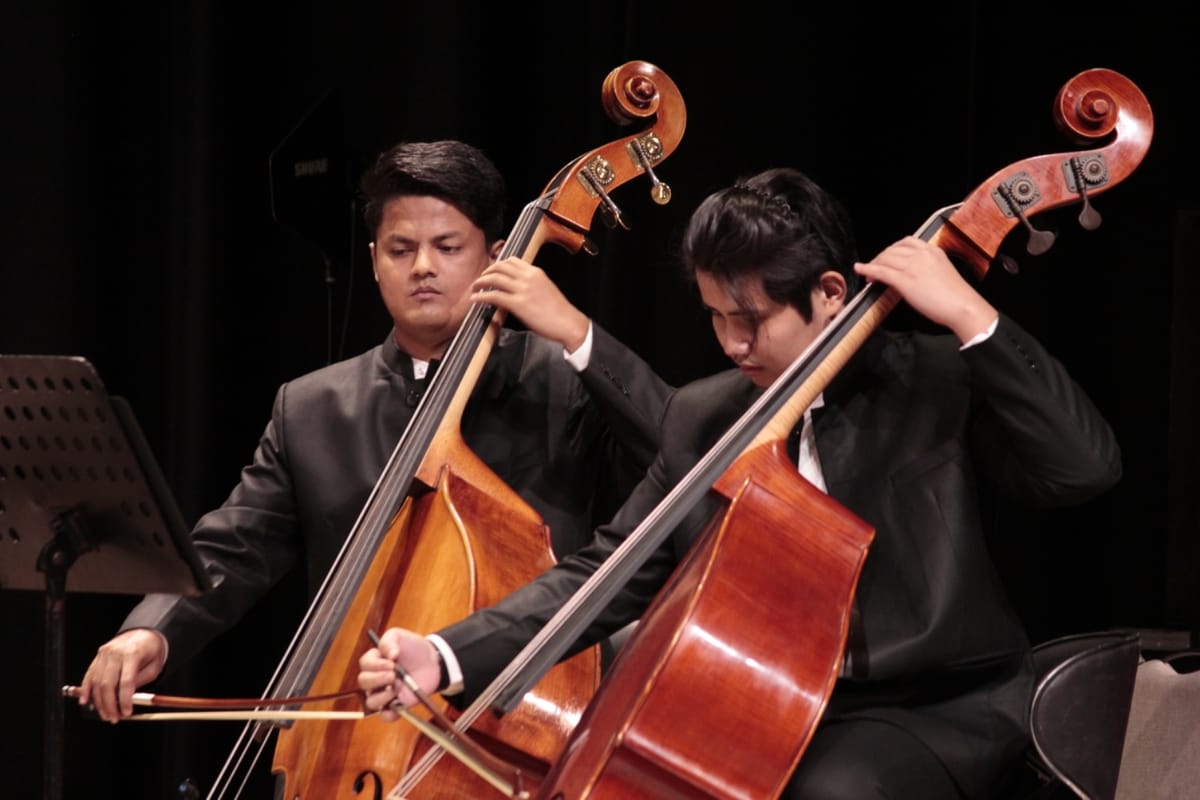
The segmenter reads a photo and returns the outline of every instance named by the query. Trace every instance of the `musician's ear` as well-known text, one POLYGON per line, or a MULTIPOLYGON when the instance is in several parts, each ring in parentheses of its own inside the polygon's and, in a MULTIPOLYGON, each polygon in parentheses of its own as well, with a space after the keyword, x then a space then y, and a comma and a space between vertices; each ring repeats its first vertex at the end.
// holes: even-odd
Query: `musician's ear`
POLYGON ((498 239, 490 246, 490 258, 494 261, 498 258, 500 253, 502 250, 505 243, 505 239, 498 239))
POLYGON ((819 292, 818 296, 828 315, 833 317, 845 304, 847 299, 848 287, 846 279, 839 271, 828 270, 819 276, 818 285, 819 292))

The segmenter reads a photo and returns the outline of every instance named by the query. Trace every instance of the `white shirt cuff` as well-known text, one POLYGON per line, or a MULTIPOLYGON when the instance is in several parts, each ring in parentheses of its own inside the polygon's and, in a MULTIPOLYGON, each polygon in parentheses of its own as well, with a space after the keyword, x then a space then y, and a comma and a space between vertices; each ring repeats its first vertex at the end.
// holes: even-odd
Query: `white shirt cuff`
POLYGON ((429 634, 426 638, 438 651, 446 668, 449 684, 439 694, 448 695, 453 695, 463 691, 463 677, 461 667, 451 648, 438 634, 429 634))
POLYGON ((591 321, 589 320, 587 333, 584 341, 580 347, 572 353, 567 353, 564 347, 564 358, 577 372, 581 372, 586 369, 590 360, 590 355, 593 342, 593 330, 591 321))
POLYGON ((998 316, 989 326, 986 330, 978 334, 960 346, 960 350, 964 350, 988 339, 993 335, 998 325, 998 316))

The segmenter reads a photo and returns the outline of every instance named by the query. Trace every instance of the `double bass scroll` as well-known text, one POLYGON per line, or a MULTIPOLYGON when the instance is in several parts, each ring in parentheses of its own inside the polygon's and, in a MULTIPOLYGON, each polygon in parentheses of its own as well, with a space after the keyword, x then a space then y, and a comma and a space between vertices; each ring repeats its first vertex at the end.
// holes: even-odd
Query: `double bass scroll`
POLYGON ((1151 107, 1141 90, 1124 76, 1111 70, 1096 67, 1075 75, 1058 91, 1052 107, 1055 126, 1076 143, 1100 145, 1092 149, 1033 156, 996 172, 963 202, 938 211, 922 230, 928 240, 941 247, 983 279, 1004 240, 1015 227, 1023 224, 1029 235, 1026 251, 1035 256, 1045 252, 1053 242, 1053 234, 1035 229, 1028 219, 1036 214, 1072 204, 1080 205, 1080 225, 1089 230, 1099 227, 1100 217, 1090 200, 1121 182, 1141 163, 1150 145, 1154 129, 1151 107))

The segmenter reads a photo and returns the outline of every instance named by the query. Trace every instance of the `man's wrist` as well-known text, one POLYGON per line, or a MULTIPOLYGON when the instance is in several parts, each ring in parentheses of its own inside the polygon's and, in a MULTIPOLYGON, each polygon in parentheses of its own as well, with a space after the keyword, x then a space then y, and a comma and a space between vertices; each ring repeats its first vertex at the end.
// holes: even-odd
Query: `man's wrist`
POLYGON ((593 327, 589 318, 585 336, 582 343, 575 350, 570 350, 564 347, 564 359, 578 372, 582 372, 587 368, 590 358, 593 340, 593 327))
POLYGON ((440 693, 445 691, 450 685, 449 671, 445 660, 439 648, 435 647, 436 656, 439 668, 439 677, 436 691, 440 693))
POLYGON ((438 692, 444 695, 453 695, 463 690, 463 675, 455 653, 443 639, 436 634, 428 634, 426 638, 434 647, 438 659, 439 671, 439 679, 438 692))

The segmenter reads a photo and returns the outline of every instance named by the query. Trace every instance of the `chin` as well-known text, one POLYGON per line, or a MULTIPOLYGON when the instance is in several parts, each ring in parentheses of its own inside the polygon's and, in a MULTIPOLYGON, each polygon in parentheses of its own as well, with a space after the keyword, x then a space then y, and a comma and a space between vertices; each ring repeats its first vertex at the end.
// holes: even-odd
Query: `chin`
POLYGON ((761 388, 765 388, 771 385, 774 380, 773 376, 768 374, 760 368, 750 370, 742 369, 743 374, 754 384, 761 388))

